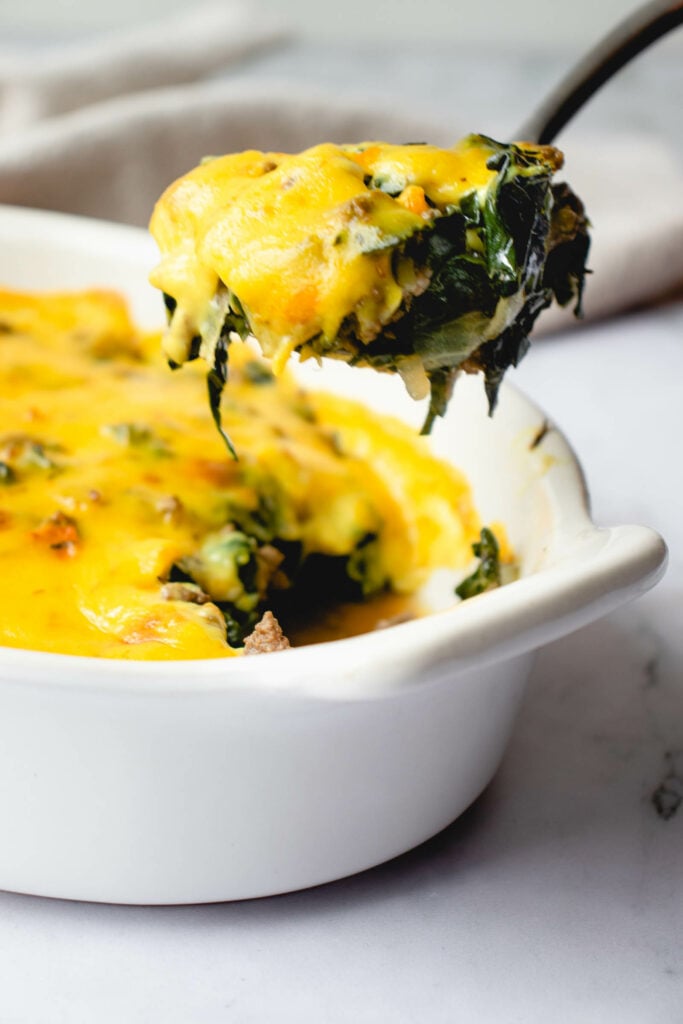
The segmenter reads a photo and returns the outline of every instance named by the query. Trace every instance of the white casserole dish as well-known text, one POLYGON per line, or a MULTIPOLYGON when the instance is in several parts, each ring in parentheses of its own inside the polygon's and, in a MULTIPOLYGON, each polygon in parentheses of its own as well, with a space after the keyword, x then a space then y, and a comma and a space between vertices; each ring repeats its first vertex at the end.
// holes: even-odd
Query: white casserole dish
MULTIPOLYGON (((501 519, 520 558, 524 577, 511 585, 424 618, 364 636, 249 659, 174 663, 116 662, 0 648, 0 887, 19 892, 120 903, 180 903, 238 899, 294 890, 348 875, 391 858, 433 835, 459 815, 486 786, 501 759, 518 707, 535 648, 600 616, 652 586, 663 572, 667 552, 660 536, 640 525, 598 529, 590 522, 584 479, 568 444, 554 427, 534 446, 546 418, 539 409, 510 387, 504 387, 496 416, 489 420, 480 380, 461 380, 448 416, 435 430, 434 447, 466 471, 484 522, 501 519)), ((145 281, 156 254, 144 231, 33 210, 0 208, 0 286, 45 290, 97 285, 120 289, 130 297, 137 318, 149 326, 163 322, 161 299, 145 281)), ((301 376, 319 386, 348 392, 418 423, 422 412, 404 394, 399 381, 330 364, 322 372, 303 367, 301 376)), ((450 591, 451 580, 435 580, 435 605, 450 591)))

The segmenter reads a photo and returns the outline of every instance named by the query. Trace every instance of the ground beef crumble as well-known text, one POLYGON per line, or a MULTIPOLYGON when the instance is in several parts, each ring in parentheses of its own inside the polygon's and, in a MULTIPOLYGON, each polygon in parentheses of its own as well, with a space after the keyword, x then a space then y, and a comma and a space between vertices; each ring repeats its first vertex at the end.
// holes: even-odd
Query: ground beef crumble
POLYGON ((266 611, 250 635, 246 637, 244 644, 244 655, 250 655, 274 652, 290 648, 289 641, 283 632, 278 621, 270 611, 266 611))
POLYGON ((180 601, 202 605, 206 604, 211 602, 211 597, 202 591, 197 585, 180 582, 166 582, 161 588, 161 595, 164 600, 175 601, 180 601))

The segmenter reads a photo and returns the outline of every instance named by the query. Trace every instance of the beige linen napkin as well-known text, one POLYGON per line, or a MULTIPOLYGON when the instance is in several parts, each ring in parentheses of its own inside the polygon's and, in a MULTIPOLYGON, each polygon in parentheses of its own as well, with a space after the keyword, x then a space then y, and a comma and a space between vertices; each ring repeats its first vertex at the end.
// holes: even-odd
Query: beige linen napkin
POLYGON ((57 116, 123 94, 130 94, 160 86, 191 82, 231 65, 284 38, 286 34, 283 24, 276 18, 246 2, 226 2, 192 6, 189 11, 167 16, 161 21, 63 46, 20 55, 4 54, 0 57, 0 133, 6 136, 14 130, 19 131, 41 119, 57 116))
MULTIPOLYGON (((251 148, 294 151, 320 141, 351 141, 377 137, 390 141, 429 140, 446 146, 455 140, 440 123, 426 124, 423 112, 381 110, 361 96, 330 97, 285 83, 200 79, 283 37, 282 28, 247 5, 226 3, 196 11, 183 19, 166 19, 164 25, 73 50, 67 59, 60 53, 38 70, 0 64, 0 95, 5 99, 0 128, 0 202, 71 212, 145 225, 156 199, 170 181, 197 163, 202 156, 251 148)), ((683 284, 683 177, 671 154, 649 137, 603 137, 573 141, 566 149, 566 178, 585 203, 594 226, 585 307, 586 317, 604 316, 651 302, 683 284)), ((541 320, 545 331, 574 321, 567 311, 549 310, 541 320)), ((477 127, 461 124, 462 134, 477 127)))

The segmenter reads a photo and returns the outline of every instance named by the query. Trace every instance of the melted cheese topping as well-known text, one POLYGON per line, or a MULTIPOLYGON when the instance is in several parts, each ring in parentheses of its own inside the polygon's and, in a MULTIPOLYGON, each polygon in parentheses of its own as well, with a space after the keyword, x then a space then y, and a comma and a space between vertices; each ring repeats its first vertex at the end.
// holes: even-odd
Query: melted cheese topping
POLYGON ((158 336, 143 337, 132 325, 121 298, 106 292, 42 296, 0 293, 0 346, 3 401, 0 414, 0 643, 8 646, 106 657, 151 659, 227 657, 238 653, 227 645, 223 618, 215 604, 163 599, 163 585, 174 562, 195 552, 208 534, 223 527, 236 507, 252 511, 265 499, 277 505, 279 537, 302 543, 304 551, 346 556, 366 534, 377 533, 377 576, 396 592, 411 592, 436 566, 466 566, 479 525, 462 475, 430 455, 426 442, 400 423, 378 417, 355 403, 320 394, 305 394, 288 375, 263 385, 249 347, 235 344, 231 359, 231 380, 223 399, 223 419, 241 458, 231 461, 206 409, 204 376, 198 369, 172 375, 161 361, 158 336))
MULTIPOLYGON (((405 295, 415 287, 413 262, 402 255, 401 244, 433 223, 436 217, 455 209, 467 194, 485 192, 497 176, 487 165, 494 151, 484 138, 472 135, 447 151, 428 145, 401 146, 370 142, 355 146, 318 145, 298 155, 252 151, 208 160, 170 186, 157 204, 149 227, 161 250, 162 260, 151 276, 152 283, 177 300, 177 311, 164 342, 168 357, 184 363, 191 337, 211 335, 211 302, 222 282, 242 306, 251 329, 277 370, 293 350, 318 335, 331 346, 344 320, 353 313, 361 337, 371 337, 395 316, 405 295)), ((545 147, 543 159, 559 159, 558 152, 545 147)), ((527 146, 536 155, 542 150, 527 146)))

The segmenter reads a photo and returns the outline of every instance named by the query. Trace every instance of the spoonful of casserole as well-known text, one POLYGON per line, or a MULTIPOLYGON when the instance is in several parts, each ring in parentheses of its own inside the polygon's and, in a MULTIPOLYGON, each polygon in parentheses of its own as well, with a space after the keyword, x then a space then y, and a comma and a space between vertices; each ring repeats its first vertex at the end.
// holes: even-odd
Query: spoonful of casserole
POLYGON ((539 141, 503 144, 483 135, 470 135, 448 150, 425 144, 393 145, 379 141, 348 145, 321 144, 296 155, 253 151, 207 159, 168 188, 155 207, 150 226, 162 256, 150 280, 164 292, 169 321, 163 347, 172 368, 201 356, 207 363, 210 408, 227 445, 234 450, 220 423, 220 396, 228 377, 230 341, 253 336, 277 373, 294 351, 301 359, 329 357, 401 376, 412 398, 430 398, 423 433, 445 412, 458 372, 482 372, 491 412, 505 371, 525 354, 531 329, 540 312, 554 301, 580 312, 589 241, 584 205, 567 184, 552 180, 564 161, 560 151, 549 144, 580 107, 631 58, 683 20, 683 0, 651 0, 626 19, 582 60, 522 129, 522 137, 539 141))
POLYGON ((587 223, 581 202, 566 185, 551 182, 562 163, 562 154, 553 147, 521 143, 507 145, 473 134, 448 150, 424 144, 396 145, 376 142, 341 146, 323 143, 297 155, 251 152, 209 159, 170 186, 158 202, 150 226, 163 256, 150 280, 164 292, 170 319, 163 346, 172 367, 201 356, 210 366, 209 387, 214 414, 228 371, 229 344, 233 335, 255 337, 276 373, 294 351, 303 359, 329 356, 353 365, 400 374, 413 398, 431 397, 424 432, 445 409, 457 371, 483 372, 491 408, 504 372, 525 353, 529 331, 539 313, 554 300, 579 309, 588 247, 587 223))

